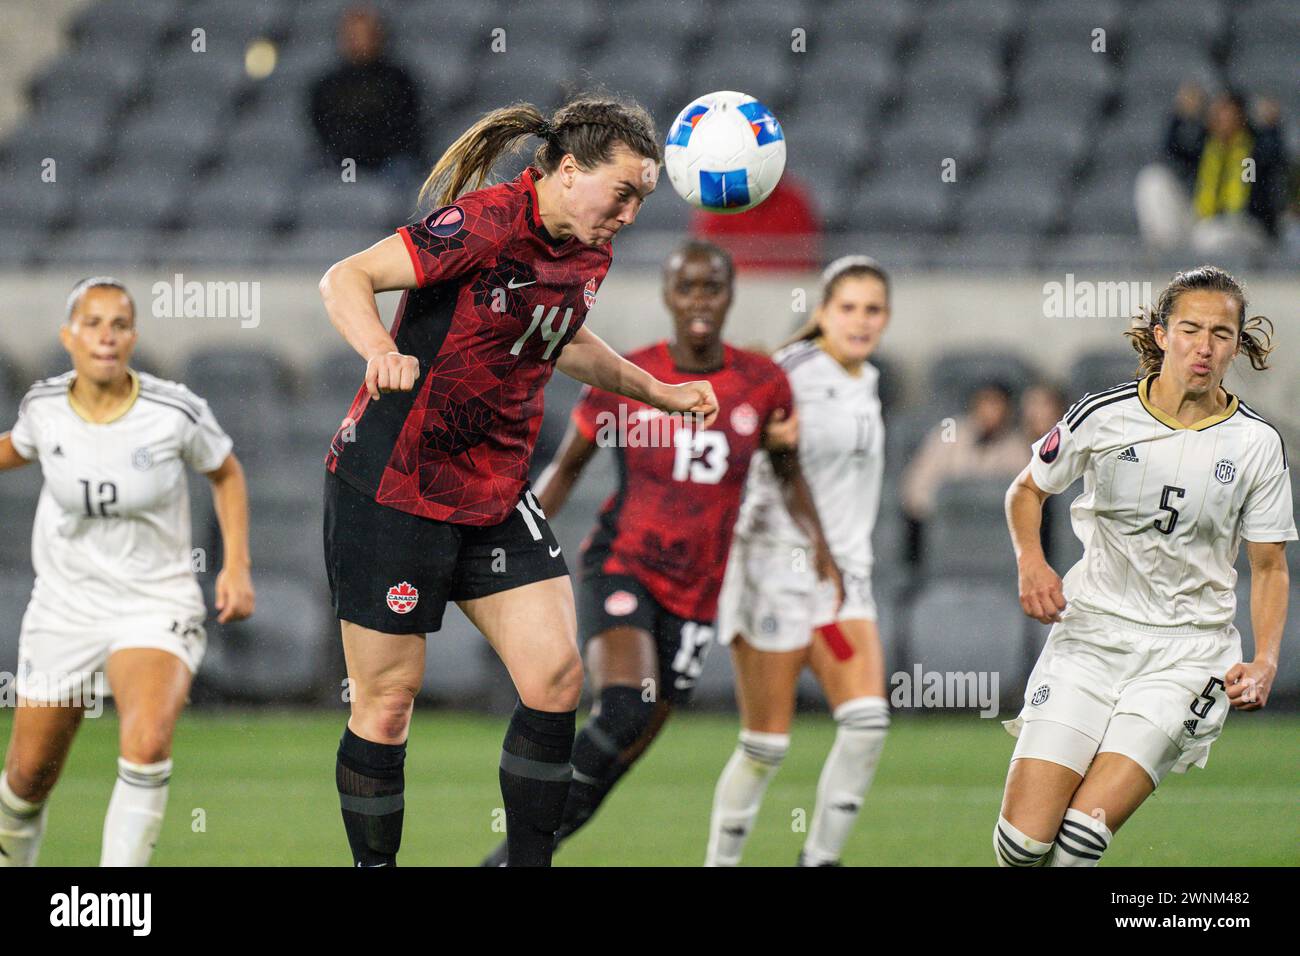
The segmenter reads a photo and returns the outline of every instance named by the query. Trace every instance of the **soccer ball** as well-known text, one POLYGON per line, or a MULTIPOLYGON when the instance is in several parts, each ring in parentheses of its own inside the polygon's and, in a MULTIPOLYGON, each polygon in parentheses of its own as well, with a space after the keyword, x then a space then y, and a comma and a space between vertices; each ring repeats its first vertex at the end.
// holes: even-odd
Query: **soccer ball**
POLYGON ((675 191, 688 202, 707 211, 727 214, 743 212, 756 206, 770 195, 783 173, 787 150, 781 126, 769 109, 752 97, 735 91, 719 91, 697 98, 679 113, 671 127, 665 145, 665 167, 675 191))

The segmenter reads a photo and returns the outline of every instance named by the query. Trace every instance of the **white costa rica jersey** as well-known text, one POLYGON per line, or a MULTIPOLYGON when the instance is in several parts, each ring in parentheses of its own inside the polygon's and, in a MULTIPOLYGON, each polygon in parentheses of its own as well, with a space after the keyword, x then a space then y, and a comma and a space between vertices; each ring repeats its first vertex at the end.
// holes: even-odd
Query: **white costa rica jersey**
POLYGON ((137 616, 173 615, 178 619, 202 619, 206 611, 192 568, 189 500, 184 465, 208 473, 221 466, 233 446, 204 401, 182 385, 132 371, 133 395, 125 412, 109 422, 93 423, 77 412, 69 393, 75 372, 36 382, 24 397, 11 436, 16 451, 24 458, 39 461, 44 479, 33 528, 32 557, 36 578, 29 613, 72 630, 106 627, 137 616))
POLYGON ((1230 393, 1224 412, 1186 427, 1150 403, 1147 392, 1155 375, 1083 397, 1068 410, 1062 420, 1032 447, 1031 477, 1042 490, 1057 495, 1082 475, 1085 490, 1071 505, 1072 527, 1084 546, 1084 556, 1062 580, 1067 601, 1080 608, 1155 626, 1226 626, 1235 620, 1235 567, 1240 541, 1273 542, 1297 539, 1286 454, 1278 430, 1230 393))
MULTIPOLYGON (((795 400, 799 421, 799 458, 803 475, 811 491, 828 544, 839 567, 849 574, 868 575, 872 564, 871 537, 879 508, 883 469, 884 428, 878 391, 878 369, 864 361, 858 375, 850 375, 836 360, 811 341, 798 341, 778 351, 772 358, 787 374, 795 400)), ((767 456, 758 456, 751 468, 735 533, 755 541, 793 547, 810 547, 810 543, 791 518, 783 502, 780 485, 767 456)))

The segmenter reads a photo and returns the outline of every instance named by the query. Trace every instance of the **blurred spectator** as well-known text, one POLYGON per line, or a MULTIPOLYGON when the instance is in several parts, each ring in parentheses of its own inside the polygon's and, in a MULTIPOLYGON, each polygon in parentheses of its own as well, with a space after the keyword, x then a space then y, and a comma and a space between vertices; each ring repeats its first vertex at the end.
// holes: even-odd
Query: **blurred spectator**
POLYGON ((1009 479, 1018 473, 1029 460, 1028 447, 1016 429, 1010 388, 999 382, 990 382, 975 388, 968 401, 968 412, 962 418, 941 423, 929 433, 901 476, 900 491, 904 512, 919 523, 925 521, 932 513, 938 488, 945 482, 956 479, 1005 476, 1009 479))
POLYGON ((1137 177, 1135 192, 1138 221, 1144 238, 1151 246, 1169 248, 1188 241, 1195 251, 1208 254, 1261 248, 1278 237, 1280 217, 1286 202, 1287 160, 1280 129, 1280 107, 1274 99, 1262 98, 1257 102, 1254 123, 1249 122, 1245 99, 1240 94, 1227 90, 1216 95, 1206 111, 1204 93, 1195 84, 1186 83, 1179 89, 1165 140, 1163 161, 1144 168, 1137 177), (1253 161, 1253 175, 1247 175, 1248 159, 1253 161))
POLYGON ((408 73, 385 56, 385 28, 377 13, 366 7, 347 8, 339 20, 338 47, 344 62, 315 81, 310 94, 311 118, 324 159, 336 170, 345 158, 354 159, 359 170, 380 171, 403 187, 423 173, 423 150, 418 93, 408 73))
POLYGON ((816 271, 820 263, 821 224, 810 195, 797 178, 787 170, 772 194, 757 207, 739 214, 724 214, 696 211, 692 218, 691 231, 694 236, 716 243, 730 252, 737 270, 816 271))

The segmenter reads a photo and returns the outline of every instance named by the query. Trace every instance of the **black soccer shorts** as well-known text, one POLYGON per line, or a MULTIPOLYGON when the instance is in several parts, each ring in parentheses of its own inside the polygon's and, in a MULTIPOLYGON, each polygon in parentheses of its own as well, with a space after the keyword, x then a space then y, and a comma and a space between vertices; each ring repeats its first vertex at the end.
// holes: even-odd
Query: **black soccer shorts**
POLYGON ((558 543, 530 489, 525 488, 518 506, 496 526, 457 525, 418 516, 379 504, 335 474, 325 472, 324 537, 325 560, 335 617, 370 629, 393 634, 422 634, 439 631, 447 601, 469 600, 569 573, 558 543))
POLYGON ((584 568, 578 584, 576 599, 580 633, 584 642, 608 630, 621 627, 640 629, 650 634, 656 645, 660 689, 655 692, 674 705, 687 703, 703 667, 704 660, 714 639, 714 627, 712 621, 697 621, 681 617, 665 609, 637 578, 629 575, 605 574, 594 568, 584 568))

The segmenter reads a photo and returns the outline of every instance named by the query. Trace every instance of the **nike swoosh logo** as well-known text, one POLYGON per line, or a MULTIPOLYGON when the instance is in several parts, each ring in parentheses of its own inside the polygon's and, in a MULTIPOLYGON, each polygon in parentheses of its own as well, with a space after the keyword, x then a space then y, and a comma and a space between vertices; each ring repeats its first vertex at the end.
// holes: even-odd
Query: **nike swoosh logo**
POLYGON ((528 282, 517 283, 512 279, 507 282, 507 288, 511 290, 534 284, 539 280, 531 280, 528 282))
POLYGON ((551 549, 547 547, 551 557, 556 557, 561 553, 561 549, 558 547, 551 549))

